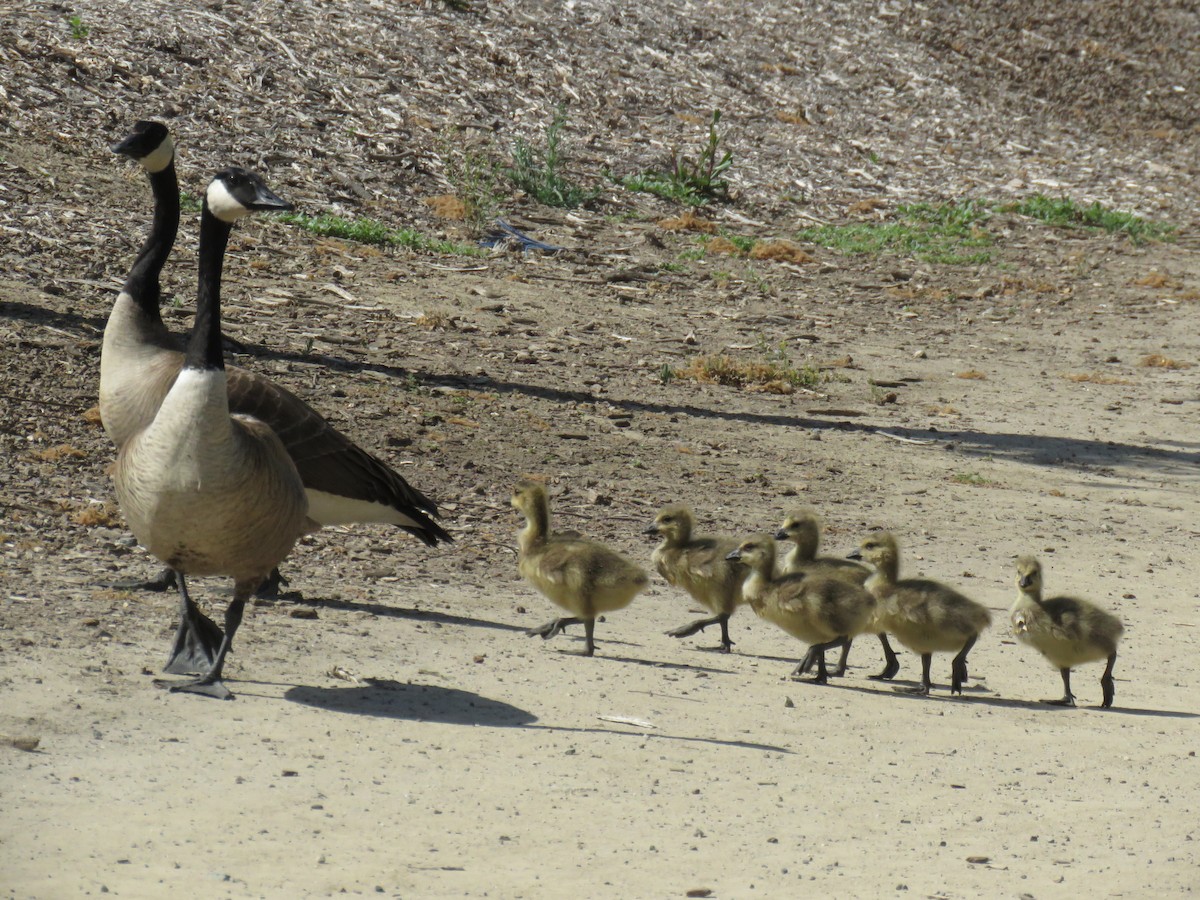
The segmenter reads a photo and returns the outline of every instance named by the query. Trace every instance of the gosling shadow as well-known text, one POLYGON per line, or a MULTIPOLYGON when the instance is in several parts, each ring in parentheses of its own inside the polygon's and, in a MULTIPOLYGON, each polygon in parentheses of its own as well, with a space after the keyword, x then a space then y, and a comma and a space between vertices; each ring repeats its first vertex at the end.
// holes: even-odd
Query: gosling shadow
POLYGON ((324 598, 311 598, 288 594, 282 598, 292 605, 361 612, 383 617, 392 617, 440 624, 482 628, 518 632, 525 632, 525 627, 502 622, 436 611, 392 606, 379 603, 366 603, 324 598))
POLYGON ((288 701, 333 712, 425 722, 474 726, 505 727, 523 727, 537 721, 537 716, 513 705, 459 689, 432 685, 403 683, 388 679, 367 678, 358 686, 337 687, 295 686, 283 693, 288 701))

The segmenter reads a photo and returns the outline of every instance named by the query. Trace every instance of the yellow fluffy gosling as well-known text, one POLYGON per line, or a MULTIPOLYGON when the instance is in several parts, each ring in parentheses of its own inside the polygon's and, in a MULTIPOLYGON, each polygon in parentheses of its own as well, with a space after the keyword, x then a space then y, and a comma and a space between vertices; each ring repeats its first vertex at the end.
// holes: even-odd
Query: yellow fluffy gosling
POLYGON ((672 505, 661 510, 645 533, 662 536, 662 543, 654 550, 652 559, 656 569, 670 585, 683 588, 695 600, 712 613, 711 617, 702 619, 666 632, 670 636, 681 638, 691 636, 713 624, 719 624, 721 632, 721 652, 729 653, 733 643, 729 637, 728 620, 742 600, 742 586, 747 572, 743 565, 726 557, 739 545, 736 539, 693 535, 694 517, 691 509, 683 505, 672 505))
MULTIPOLYGON (((823 652, 833 647, 846 645, 854 636, 872 628, 876 601, 862 586, 849 581, 801 573, 780 575, 775 572, 776 545, 771 536, 764 534, 745 540, 728 557, 744 563, 750 571, 743 587, 744 598, 758 615, 810 645, 809 655, 815 659, 818 670, 813 682, 823 684, 829 680, 823 652)), ((802 674, 801 663, 791 674, 795 678, 802 674)))
POLYGON ((1111 708, 1115 692, 1112 674, 1117 654, 1117 645, 1125 628, 1117 617, 1085 600, 1064 596, 1043 599, 1042 569, 1038 560, 1030 555, 1017 560, 1018 597, 1011 610, 1011 621, 1014 634, 1018 640, 1034 647, 1053 665, 1059 668, 1064 688, 1064 696, 1060 699, 1043 701, 1054 705, 1075 706, 1070 684, 1071 668, 1083 663, 1107 659, 1107 666, 1100 680, 1103 693, 1102 708, 1111 708))
MULTIPOLYGON (((782 559, 781 570, 785 573, 804 572, 808 574, 840 578, 862 585, 871 572, 868 568, 850 559, 818 556, 821 534, 820 518, 815 510, 806 507, 788 514, 775 534, 776 540, 793 542, 794 548, 782 559)), ((884 632, 879 632, 878 636, 885 656, 885 668, 878 675, 868 676, 875 680, 891 680, 899 671, 898 659, 884 632)), ((845 674, 851 643, 843 646, 838 665, 832 674, 839 677, 845 674)), ((801 664, 802 671, 808 672, 815 661, 807 657, 801 664)))
POLYGON ((585 656, 594 656, 594 623, 598 615, 624 608, 649 584, 649 578, 645 571, 615 551, 595 541, 553 534, 550 529, 550 513, 548 496, 544 485, 523 479, 516 485, 511 500, 511 505, 527 519, 526 524, 518 536, 518 567, 520 574, 540 592, 573 615, 555 619, 540 627, 527 630, 527 635, 549 639, 572 624, 584 624, 586 637, 585 656))
POLYGON ((892 534, 884 532, 867 537, 861 544, 859 555, 876 569, 865 583, 878 602, 876 628, 892 635, 922 658, 922 686, 905 691, 927 696, 932 686, 930 675, 931 658, 934 652, 958 652, 953 661, 951 692, 960 694, 968 676, 966 660, 980 633, 990 625, 991 617, 987 609, 949 586, 927 579, 898 579, 898 546, 892 534))

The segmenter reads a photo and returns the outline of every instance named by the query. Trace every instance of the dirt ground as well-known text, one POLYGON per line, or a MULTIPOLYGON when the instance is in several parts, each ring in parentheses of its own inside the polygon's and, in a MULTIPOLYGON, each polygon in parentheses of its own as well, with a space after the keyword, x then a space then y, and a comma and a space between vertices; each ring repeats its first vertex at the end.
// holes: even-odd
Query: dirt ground
MULTIPOLYGON (((630 12, 605 4, 380 5, 324 4, 148 4, 15 5, 0 27, 0 334, 6 353, 0 383, 0 885, 7 896, 434 897, 873 897, 1175 897, 1200 889, 1197 662, 1200 304, 1196 11, 1188 4, 1094 3, 1075 21, 1050 4, 764 4, 733 22, 715 5, 651 1, 630 12), (150 220, 146 180, 104 149, 141 116, 165 117, 177 136, 184 189, 198 195, 206 172, 230 160, 257 166, 280 193, 313 212, 362 215, 467 242, 462 225, 436 219, 423 198, 450 191, 443 165, 452 125, 504 149, 514 134, 536 135, 560 98, 569 98, 579 171, 635 171, 675 142, 693 142, 712 105, 730 122, 735 197, 702 212, 732 235, 785 239, 807 224, 890 216, 898 203, 1058 192, 1174 224, 1172 241, 1148 242, 996 212, 991 260, 967 267, 804 245, 812 260, 794 264, 698 253, 697 235, 660 226, 679 207, 607 185, 592 207, 566 212, 508 195, 502 213, 563 253, 466 256, 362 245, 259 219, 237 227, 227 256, 224 299, 231 361, 279 379, 440 503, 455 544, 430 551, 388 527, 331 528, 304 539, 284 566, 290 592, 250 608, 226 673, 237 700, 224 704, 155 687, 177 614, 175 597, 105 587, 158 569, 124 529, 106 470, 116 454, 93 417, 101 335, 109 307, 150 220), (994 623, 972 652, 965 696, 948 696, 949 657, 936 657, 931 698, 895 693, 919 678, 919 659, 904 651, 895 684, 867 679, 882 663, 873 640, 857 641, 847 676, 823 687, 787 678, 804 648, 745 609, 732 619, 733 653, 715 653, 715 633, 677 641, 663 632, 697 616, 685 595, 661 582, 597 626, 598 655, 581 658, 577 633, 543 642, 522 633, 555 613, 517 574, 511 484, 529 474, 550 484, 555 523, 606 541, 648 566, 654 541, 641 533, 662 504, 690 502, 706 532, 772 532, 788 509, 811 504, 825 517, 827 553, 845 554, 875 527, 898 534, 905 572, 947 580, 993 609, 994 623), (1125 621, 1113 710, 1100 710, 1099 666, 1075 671, 1076 710, 1041 705, 1061 691, 1057 672, 1008 632, 1016 555, 1039 555, 1051 590, 1089 596, 1125 621), (701 354, 819 369, 816 386, 779 394, 672 377, 701 354), (345 128, 314 125, 319 103, 345 128)), ((195 215, 187 215, 164 278, 169 326, 187 330, 194 287, 195 215)), ((196 579, 197 598, 219 614, 231 585, 196 579)))

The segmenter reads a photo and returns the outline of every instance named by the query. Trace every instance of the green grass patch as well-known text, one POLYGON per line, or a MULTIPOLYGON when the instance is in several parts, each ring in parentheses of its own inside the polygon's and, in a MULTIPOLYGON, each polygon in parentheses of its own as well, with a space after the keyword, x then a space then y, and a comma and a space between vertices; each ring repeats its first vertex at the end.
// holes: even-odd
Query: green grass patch
POLYGON ((297 226, 317 236, 338 238, 366 244, 399 246, 414 250, 449 255, 480 256, 484 251, 476 247, 428 237, 411 228, 394 229, 376 220, 368 218, 358 218, 350 219, 330 214, 310 215, 293 211, 280 213, 275 216, 278 221, 297 226))
POLYGON ((798 231, 797 239, 830 248, 849 255, 890 253, 909 256, 928 262, 967 265, 976 265, 990 261, 993 238, 982 225, 992 213, 986 203, 972 200, 946 204, 918 204, 898 207, 894 220, 881 222, 864 222, 812 227, 798 231))
POLYGON ((1082 205, 1066 197, 1053 198, 1042 195, 1036 195, 1018 203, 1006 204, 999 207, 1002 211, 1015 213, 1033 218, 1054 226, 1065 227, 1076 226, 1098 228, 1110 233, 1122 233, 1138 243, 1154 239, 1161 239, 1171 234, 1175 229, 1169 223, 1151 222, 1131 213, 1110 209, 1097 202, 1087 205, 1082 205))
POLYGON ((963 472, 955 473, 950 479, 954 482, 960 484, 978 486, 994 486, 999 483, 975 472, 963 472))

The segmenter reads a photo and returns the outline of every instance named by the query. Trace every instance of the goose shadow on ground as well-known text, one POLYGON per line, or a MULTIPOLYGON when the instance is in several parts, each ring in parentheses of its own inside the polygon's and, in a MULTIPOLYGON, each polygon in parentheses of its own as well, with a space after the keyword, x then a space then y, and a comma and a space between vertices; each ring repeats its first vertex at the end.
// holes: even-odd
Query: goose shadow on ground
POLYGON ((319 687, 299 685, 289 688, 284 694, 285 700, 307 706, 333 712, 455 725, 534 729, 552 732, 622 736, 642 740, 652 739, 697 743, 768 752, 792 753, 791 748, 763 743, 672 734, 657 730, 624 730, 615 728, 558 726, 540 723, 536 715, 511 704, 452 687, 397 682, 393 680, 368 678, 356 686, 319 687))

